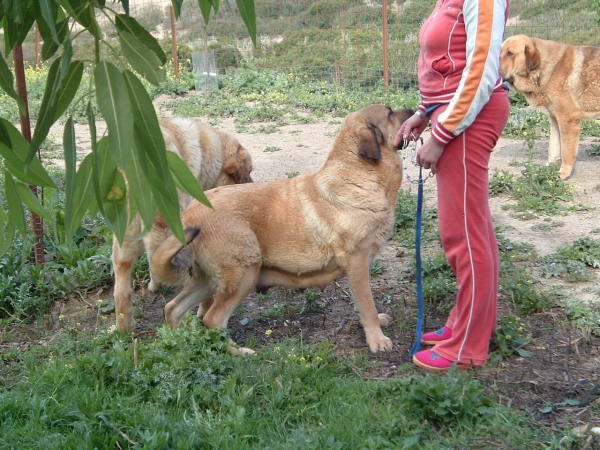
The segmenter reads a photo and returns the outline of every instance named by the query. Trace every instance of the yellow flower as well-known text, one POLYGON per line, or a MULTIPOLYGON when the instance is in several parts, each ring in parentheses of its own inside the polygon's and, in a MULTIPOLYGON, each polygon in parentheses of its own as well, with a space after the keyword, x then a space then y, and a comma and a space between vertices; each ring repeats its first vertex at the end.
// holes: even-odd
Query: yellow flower
POLYGON ((269 336, 271 335, 273 331, 270 329, 268 330, 266 330, 265 333, 268 337, 269 336))

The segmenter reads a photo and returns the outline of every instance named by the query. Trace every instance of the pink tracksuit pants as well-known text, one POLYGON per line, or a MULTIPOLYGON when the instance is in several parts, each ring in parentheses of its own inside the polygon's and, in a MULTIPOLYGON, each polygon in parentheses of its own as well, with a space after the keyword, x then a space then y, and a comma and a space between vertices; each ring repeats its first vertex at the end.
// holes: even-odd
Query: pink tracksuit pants
MULTIPOLYGON (((497 303, 499 276, 499 253, 488 200, 490 156, 503 130, 509 115, 508 91, 499 90, 494 92, 472 125, 448 144, 438 162, 437 186, 439 231, 444 252, 457 278, 458 292, 456 304, 451 311, 446 326, 452 329, 452 337, 434 346, 432 350, 445 358, 467 364, 483 365, 489 356, 489 345, 497 320, 497 303)), ((445 108, 445 104, 432 114, 432 128, 445 108)))

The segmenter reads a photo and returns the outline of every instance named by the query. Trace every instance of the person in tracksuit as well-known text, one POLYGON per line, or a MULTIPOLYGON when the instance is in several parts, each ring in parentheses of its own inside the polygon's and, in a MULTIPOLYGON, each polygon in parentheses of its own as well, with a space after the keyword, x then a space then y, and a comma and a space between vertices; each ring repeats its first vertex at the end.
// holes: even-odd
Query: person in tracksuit
POLYGON ((506 124, 509 114, 508 92, 499 74, 499 62, 510 0, 438 0, 435 9, 424 23, 419 34, 421 49, 418 65, 419 87, 422 101, 415 114, 405 122, 395 138, 396 144, 405 139, 413 140, 419 137, 430 122, 431 135, 417 151, 417 162, 425 169, 431 169, 437 179, 438 217, 440 236, 445 255, 457 278, 458 288, 457 300, 443 328, 423 335, 422 343, 434 346, 416 353, 412 359, 416 365, 429 370, 448 370, 456 361, 458 369, 484 365, 489 356, 489 343, 496 325, 499 264, 498 248, 488 201, 489 167, 490 155, 506 124))

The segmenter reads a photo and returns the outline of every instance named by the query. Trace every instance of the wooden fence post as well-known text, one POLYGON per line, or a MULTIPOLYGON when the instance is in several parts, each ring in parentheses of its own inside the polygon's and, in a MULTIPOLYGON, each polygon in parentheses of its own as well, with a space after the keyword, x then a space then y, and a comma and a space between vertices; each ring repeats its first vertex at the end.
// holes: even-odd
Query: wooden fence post
POLYGON ((171 28, 172 46, 173 58, 174 72, 176 80, 179 80, 179 67, 178 63, 177 44, 176 30, 174 10, 173 6, 170 6, 170 14, 171 28))
POLYGON ((389 86, 389 65, 388 42, 388 14, 387 16, 388 9, 387 0, 382 0, 382 14, 383 30, 382 28, 383 36, 383 65, 384 87, 386 91, 389 86))

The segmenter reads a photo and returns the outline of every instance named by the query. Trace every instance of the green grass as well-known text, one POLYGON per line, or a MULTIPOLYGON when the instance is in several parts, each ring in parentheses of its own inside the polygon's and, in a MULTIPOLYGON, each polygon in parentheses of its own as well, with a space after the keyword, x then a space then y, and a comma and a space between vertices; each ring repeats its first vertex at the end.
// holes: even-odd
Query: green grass
POLYGON ((139 341, 136 361, 131 338, 106 332, 85 335, 65 334, 49 346, 32 348, 25 352, 13 351, 2 354, 4 367, 21 374, 0 389, 0 415, 2 419, 1 448, 69 448, 271 448, 290 449, 357 448, 469 448, 473 445, 491 445, 497 448, 519 448, 548 440, 542 429, 530 425, 528 418, 498 403, 483 385, 466 374, 432 375, 410 375, 387 381, 365 381, 356 373, 368 368, 369 362, 356 360, 349 364, 335 357, 328 345, 306 345, 293 339, 261 348, 255 357, 237 358, 228 355, 226 332, 204 329, 195 318, 190 318, 180 330, 158 329, 157 340, 139 341))

